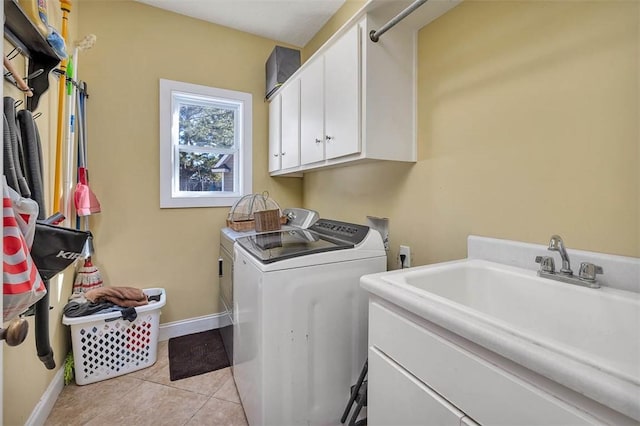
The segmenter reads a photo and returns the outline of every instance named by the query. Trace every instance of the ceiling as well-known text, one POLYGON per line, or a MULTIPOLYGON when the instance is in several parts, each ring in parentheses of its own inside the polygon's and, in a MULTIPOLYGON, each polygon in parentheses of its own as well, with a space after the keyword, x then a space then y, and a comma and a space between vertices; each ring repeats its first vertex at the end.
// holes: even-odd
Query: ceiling
POLYGON ((322 27, 335 12, 344 4, 345 0, 137 0, 143 3, 177 13, 232 28, 299 47, 303 47, 322 27))

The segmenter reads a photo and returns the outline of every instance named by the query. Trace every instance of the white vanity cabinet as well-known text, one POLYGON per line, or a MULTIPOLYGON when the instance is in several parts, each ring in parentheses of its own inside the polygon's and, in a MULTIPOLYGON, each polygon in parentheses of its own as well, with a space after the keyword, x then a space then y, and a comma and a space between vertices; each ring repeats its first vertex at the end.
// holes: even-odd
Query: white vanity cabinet
POLYGON ((290 169, 299 166, 300 160, 300 80, 296 79, 274 97, 269 106, 269 172, 275 172, 290 169))
POLYGON ((371 297, 369 307, 369 340, 368 425, 398 424, 471 425, 476 424, 531 425, 632 424, 594 402, 460 337, 381 299, 371 297))
MULTIPOLYGON (((416 30, 399 25, 389 32, 376 44, 369 39, 368 33, 386 23, 390 14, 381 9, 363 14, 339 31, 290 78, 279 91, 272 103, 292 85, 300 83, 300 110, 298 118, 281 116, 280 120, 283 130, 288 120, 300 120, 300 165, 296 167, 270 167, 271 176, 285 175, 335 166, 375 160, 416 161, 415 100, 416 93, 415 60, 416 30)), ((270 146, 270 162, 276 157, 275 146, 270 146)), ((277 107, 270 108, 270 114, 277 114, 277 107)), ((270 117, 270 124, 279 122, 276 118, 270 117)))
POLYGON ((372 384, 368 391, 368 424, 374 426, 381 425, 410 426, 422 424, 459 426, 464 414, 435 392, 377 349, 371 349, 368 354, 369 369, 368 382, 372 384))

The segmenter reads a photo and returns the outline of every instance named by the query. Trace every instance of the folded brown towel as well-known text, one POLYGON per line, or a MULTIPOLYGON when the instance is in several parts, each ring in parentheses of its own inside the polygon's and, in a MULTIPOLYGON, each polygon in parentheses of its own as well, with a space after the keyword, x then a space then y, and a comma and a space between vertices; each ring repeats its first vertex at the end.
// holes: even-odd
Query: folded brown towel
POLYGON ((141 289, 129 287, 102 287, 87 291, 85 294, 85 298, 91 302, 96 303, 104 301, 107 301, 123 307, 134 307, 148 304, 147 296, 141 289))

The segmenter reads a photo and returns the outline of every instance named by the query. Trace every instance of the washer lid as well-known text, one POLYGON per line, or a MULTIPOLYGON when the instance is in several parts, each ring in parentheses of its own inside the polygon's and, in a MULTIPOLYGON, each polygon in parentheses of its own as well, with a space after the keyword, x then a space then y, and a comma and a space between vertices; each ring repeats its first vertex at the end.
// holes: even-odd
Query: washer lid
POLYGON ((290 258, 329 251, 353 248, 354 244, 350 242, 336 239, 316 232, 300 229, 291 229, 293 230, 263 233, 240 238, 237 241, 239 245, 247 250, 255 257, 263 263, 266 264, 290 258))

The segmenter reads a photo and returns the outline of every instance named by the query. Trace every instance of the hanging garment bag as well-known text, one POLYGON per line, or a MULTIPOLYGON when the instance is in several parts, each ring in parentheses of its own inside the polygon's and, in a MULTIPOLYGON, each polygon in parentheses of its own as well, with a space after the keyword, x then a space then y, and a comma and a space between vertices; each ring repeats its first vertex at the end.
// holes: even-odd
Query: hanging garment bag
POLYGON ((29 247, 31 242, 35 237, 34 232, 38 209, 37 205, 34 201, 23 198, 7 185, 5 177, 3 177, 3 312, 3 320, 8 321, 18 316, 43 297, 46 293, 46 288, 30 253, 29 247))

